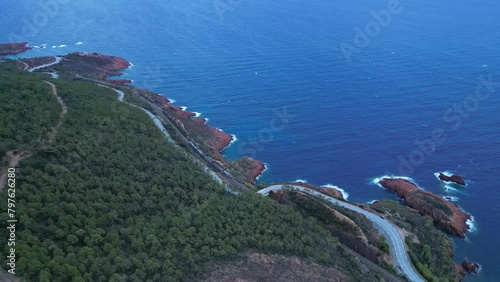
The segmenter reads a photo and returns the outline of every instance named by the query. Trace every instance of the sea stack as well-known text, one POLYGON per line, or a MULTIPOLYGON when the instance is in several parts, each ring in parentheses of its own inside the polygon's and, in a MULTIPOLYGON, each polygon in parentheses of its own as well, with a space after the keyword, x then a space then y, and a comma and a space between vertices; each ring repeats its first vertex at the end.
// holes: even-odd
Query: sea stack
POLYGON ((442 173, 439 173, 439 179, 446 182, 451 182, 464 186, 466 185, 465 181, 461 176, 453 174, 454 175, 448 176, 442 173))

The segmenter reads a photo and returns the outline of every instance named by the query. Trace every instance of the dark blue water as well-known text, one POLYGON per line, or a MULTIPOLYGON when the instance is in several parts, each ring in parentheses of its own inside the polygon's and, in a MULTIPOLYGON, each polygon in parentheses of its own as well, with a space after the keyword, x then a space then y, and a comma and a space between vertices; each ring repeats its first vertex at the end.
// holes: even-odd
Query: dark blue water
POLYGON ((467 235, 467 240, 456 239, 456 260, 468 258, 484 265, 481 277, 469 277, 467 281, 500 281, 500 239, 496 236, 500 230, 500 194, 496 178, 500 173, 500 84, 490 93, 483 87, 481 100, 473 100, 480 76, 500 82, 500 58, 497 53, 500 42, 500 2, 492 0, 469 0, 403 1, 380 30, 371 30, 373 37, 362 45, 347 61, 340 47, 342 42, 354 47, 355 27, 363 28, 373 20, 372 11, 386 10, 390 1, 299 1, 295 0, 281 1, 249 0, 233 1, 203 0, 141 1, 140 5, 126 1, 87 1, 79 3, 54 2, 52 9, 44 10, 37 1, 4 0, 0 4, 0 41, 27 40, 33 45, 48 44, 49 48, 30 51, 22 56, 63 54, 73 51, 95 51, 125 57, 135 64, 127 73, 136 85, 155 90, 209 119, 209 123, 236 135, 239 140, 224 152, 232 159, 247 154, 266 162, 270 167, 260 180, 278 182, 302 179, 318 185, 329 183, 344 188, 350 195, 349 200, 364 202, 394 196, 372 184, 372 180, 383 175, 409 175, 423 188, 440 194, 458 196, 458 205, 474 216, 476 230, 467 235), (450 190, 436 180, 434 173, 443 170, 453 171, 469 179, 469 185, 459 190, 450 190), (446 131, 446 138, 425 156, 415 142, 432 138, 432 132, 438 129, 446 131), (399 156, 413 159, 412 169, 400 168, 399 156), (464 102, 468 105, 462 114, 447 111, 464 102), (286 121, 275 119, 286 114, 286 121))

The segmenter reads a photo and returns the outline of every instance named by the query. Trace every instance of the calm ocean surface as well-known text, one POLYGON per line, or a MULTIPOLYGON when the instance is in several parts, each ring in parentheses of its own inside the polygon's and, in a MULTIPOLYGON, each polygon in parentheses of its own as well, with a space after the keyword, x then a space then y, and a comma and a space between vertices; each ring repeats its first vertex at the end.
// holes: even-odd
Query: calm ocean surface
POLYGON ((475 231, 468 233, 467 240, 456 239, 456 260, 465 258, 482 263, 483 271, 480 277, 468 277, 466 281, 500 281, 500 189, 497 178, 500 174, 500 86, 477 104, 472 100, 481 76, 500 82, 500 16, 500 2, 492 0, 471 0, 401 1, 399 9, 378 29, 372 25, 370 42, 358 40, 358 50, 347 61, 340 47, 342 42, 355 47, 356 26, 362 29, 373 20, 372 11, 385 10, 392 1, 332 1, 200 0, 142 1, 138 4, 127 1, 52 1, 56 5, 45 11, 39 4, 50 1, 21 1, 5 0, 0 3, 0 41, 27 40, 32 45, 47 44, 48 48, 33 50, 21 56, 65 54, 74 51, 92 51, 121 56, 133 62, 134 67, 125 74, 137 85, 157 91, 209 119, 209 123, 237 136, 238 140, 224 152, 230 159, 249 154, 268 164, 269 168, 260 180, 278 182, 302 179, 316 185, 329 184, 339 186, 349 193, 349 200, 363 202, 385 198, 394 199, 393 195, 372 184, 372 179, 385 175, 408 175, 428 191, 457 197, 459 206, 474 216, 475 231), (457 190, 449 190, 433 176, 436 171, 453 171, 469 180, 468 187, 457 190), (447 138, 425 157, 415 142, 431 138, 434 129, 444 129, 447 138), (413 159, 412 173, 406 166, 401 172, 399 156, 413 159), (273 123, 278 113, 287 115, 287 124, 273 123), (464 102, 466 107, 463 113, 447 111, 464 102))

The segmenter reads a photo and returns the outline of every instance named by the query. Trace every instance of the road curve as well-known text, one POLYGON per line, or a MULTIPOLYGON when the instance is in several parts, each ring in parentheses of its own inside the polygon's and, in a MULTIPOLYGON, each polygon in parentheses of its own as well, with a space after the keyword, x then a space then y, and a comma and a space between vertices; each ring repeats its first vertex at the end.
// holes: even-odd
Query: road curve
POLYGON ((39 69, 45 68, 57 64, 61 62, 63 58, 58 56, 54 56, 55 61, 50 63, 45 64, 35 67, 29 69, 28 72, 33 72, 39 69))
MULTIPOLYGON (((337 204, 348 209, 362 214, 373 223, 378 231, 385 235, 387 241, 390 247, 392 257, 393 257, 395 266, 399 266, 402 272, 406 275, 409 280, 416 282, 423 282, 425 281, 417 272, 413 267, 408 256, 404 239, 395 226, 390 222, 373 213, 367 211, 347 202, 340 201, 314 190, 296 185, 290 185, 294 190, 298 190, 313 196, 322 198, 333 204, 337 204)), ((285 190, 284 185, 273 185, 256 192, 262 195, 267 195, 272 191, 285 190)))
POLYGON ((96 84, 99 86, 107 88, 112 90, 116 92, 118 96, 118 99, 120 102, 124 102, 130 105, 138 108, 142 110, 147 114, 166 137, 169 142, 174 143, 176 143, 175 142, 170 135, 166 129, 163 125, 163 123, 154 115, 149 111, 143 108, 133 104, 128 103, 124 101, 124 96, 125 96, 124 92, 118 89, 107 86, 100 84, 96 84))

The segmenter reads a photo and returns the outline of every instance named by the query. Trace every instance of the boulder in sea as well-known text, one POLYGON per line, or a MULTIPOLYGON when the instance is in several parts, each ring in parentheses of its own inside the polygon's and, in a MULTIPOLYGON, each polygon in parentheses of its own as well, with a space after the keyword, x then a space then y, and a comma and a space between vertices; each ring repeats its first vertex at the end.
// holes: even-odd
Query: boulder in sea
POLYGON ((448 176, 442 173, 439 173, 439 179, 446 182, 451 182, 464 186, 466 185, 465 181, 461 176, 453 174, 454 175, 448 176))
POLYGON ((466 273, 474 274, 478 274, 480 269, 480 265, 477 263, 473 263, 467 260, 465 260, 461 265, 463 269, 466 273))

